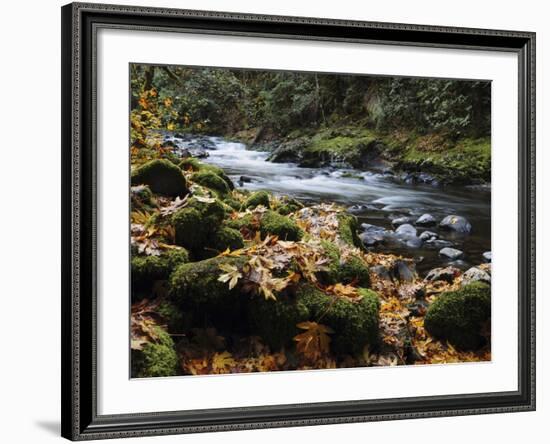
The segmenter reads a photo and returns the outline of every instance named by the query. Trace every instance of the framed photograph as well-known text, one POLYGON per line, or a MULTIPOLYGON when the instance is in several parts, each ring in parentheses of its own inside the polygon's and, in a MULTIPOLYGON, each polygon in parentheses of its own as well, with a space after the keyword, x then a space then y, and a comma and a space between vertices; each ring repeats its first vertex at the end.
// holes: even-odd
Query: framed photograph
POLYGON ((74 3, 62 7, 62 436, 76 440, 524 411, 535 409, 535 33, 460 28, 74 3))

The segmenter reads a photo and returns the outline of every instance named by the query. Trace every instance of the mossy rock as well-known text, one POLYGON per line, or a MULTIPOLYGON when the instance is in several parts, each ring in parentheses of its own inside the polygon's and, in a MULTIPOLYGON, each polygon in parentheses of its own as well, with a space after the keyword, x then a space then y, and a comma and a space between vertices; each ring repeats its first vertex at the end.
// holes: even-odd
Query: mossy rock
POLYGON ((224 251, 227 249, 233 251, 244 247, 244 242, 243 238, 241 234, 238 230, 223 226, 214 232, 210 240, 209 246, 217 252, 216 254, 224 251))
POLYGON ((261 205, 267 208, 270 208, 269 195, 266 191, 258 191, 251 194, 245 201, 242 205, 242 209, 255 208, 259 205, 261 205))
POLYGON ((142 350, 132 350, 131 357, 132 378, 158 377, 175 376, 179 374, 179 360, 175 348, 174 342, 168 333, 159 327, 155 327, 155 333, 158 337, 157 341, 145 344, 142 350))
POLYGON ((341 257, 339 248, 333 243, 329 241, 322 241, 321 244, 327 257, 329 258, 328 271, 324 271, 320 273, 320 277, 325 284, 334 284, 338 283, 349 284, 354 283, 357 287, 370 288, 370 278, 369 269, 365 262, 358 256, 354 255, 348 255, 345 259, 341 257))
POLYGON ((168 300, 162 300, 156 309, 156 311, 163 319, 169 333, 181 334, 185 331, 189 329, 192 323, 192 317, 190 312, 185 312, 178 308, 175 304, 168 300))
POLYGON ((431 335, 439 339, 448 341, 457 348, 465 350, 475 350, 484 344, 484 340, 480 333, 483 323, 489 320, 491 315, 491 289, 489 285, 479 282, 475 282, 455 291, 442 293, 429 307, 424 320, 424 326, 431 335))
POLYGON ((132 172, 131 179, 132 185, 138 185, 143 184, 148 185, 152 192, 155 193, 173 197, 178 196, 182 196, 188 193, 188 188, 186 180, 180 168, 168 160, 164 159, 157 159, 146 163, 132 172))
POLYGON ((243 301, 247 297, 240 294, 240 281, 233 289, 229 289, 229 283, 217 280, 224 272, 219 266, 223 264, 233 265, 240 269, 247 261, 246 257, 217 257, 181 265, 170 276, 170 298, 178 308, 184 311, 190 310, 195 318, 218 327, 225 326, 230 326, 233 330, 246 323, 242 316, 243 301))
POLYGON ((347 243, 353 246, 360 248, 364 248, 362 243, 357 233, 359 226, 358 219, 353 215, 346 213, 340 213, 337 217, 339 224, 338 229, 338 233, 341 239, 347 243))
POLYGON ((315 320, 332 328, 334 332, 331 336, 331 351, 337 355, 352 355, 361 353, 366 345, 375 345, 378 341, 378 329, 380 302, 377 293, 367 289, 359 289, 362 299, 356 302, 327 295, 313 287, 304 285, 299 288, 297 294, 297 299, 307 307, 310 313, 310 319, 315 320))
POLYGON ((229 190, 233 190, 235 188, 233 183, 229 177, 227 176, 222 168, 216 166, 201 162, 195 158, 190 157, 184 159, 179 163, 179 167, 184 171, 203 172, 209 172, 214 174, 218 176, 226 183, 229 190))
POLYGON ((260 220, 255 222, 255 217, 251 214, 247 214, 242 217, 224 222, 229 227, 238 230, 246 229, 251 231, 255 231, 259 230, 262 238, 264 238, 268 235, 276 235, 280 240, 297 241, 303 237, 304 233, 294 221, 288 217, 281 215, 274 211, 269 210, 262 214, 260 220))
POLYGON ((172 223, 175 229, 176 244, 192 250, 194 252, 202 252, 203 247, 207 244, 209 237, 218 230, 226 214, 223 204, 218 200, 211 201, 192 198, 186 207, 182 208, 172 215, 172 223))
POLYGON ((229 206, 232 211, 239 211, 241 207, 241 202, 230 195, 229 195, 222 197, 222 200, 225 204, 229 206))
POLYGON ((283 215, 287 215, 295 212, 300 210, 305 206, 295 199, 291 198, 285 198, 275 209, 279 214, 283 215))
POLYGON ((149 186, 145 185, 138 185, 136 186, 132 186, 130 190, 131 198, 131 210, 134 211, 140 210, 151 211, 153 206, 154 206, 153 195, 149 186))
POLYGON ((155 282, 161 280, 167 280, 176 266, 189 261, 189 254, 187 250, 183 248, 169 250, 158 256, 133 256, 131 260, 131 273, 132 295, 132 299, 139 299, 140 294, 149 298, 153 295, 150 292, 155 282))
POLYGON ((221 177, 214 173, 210 171, 201 171, 194 173, 191 177, 192 181, 201 185, 221 195, 225 195, 229 192, 229 188, 227 184, 221 177))
POLYGON ((268 211, 263 214, 260 223, 260 230, 262 238, 266 237, 269 234, 278 236, 279 239, 287 241, 299 241, 303 236, 303 232, 293 220, 285 216, 280 215, 274 211, 268 211))
POLYGON ((272 351, 278 350, 282 347, 292 345, 294 336, 299 335, 299 330, 295 325, 309 319, 309 310, 303 302, 298 300, 293 296, 285 295, 278 295, 276 300, 266 300, 263 296, 259 295, 253 298, 248 305, 248 316, 250 321, 252 332, 260 336, 265 344, 269 345, 272 351))

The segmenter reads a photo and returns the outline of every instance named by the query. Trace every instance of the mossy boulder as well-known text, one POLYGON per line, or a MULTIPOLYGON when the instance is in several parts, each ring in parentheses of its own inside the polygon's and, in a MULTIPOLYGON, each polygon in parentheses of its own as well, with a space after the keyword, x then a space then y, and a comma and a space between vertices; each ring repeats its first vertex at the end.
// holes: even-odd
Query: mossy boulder
POLYGON ((142 350, 132 350, 131 361, 132 377, 137 378, 174 376, 179 374, 178 356, 177 355, 174 342, 168 333, 159 327, 155 327, 156 342, 151 342, 144 345, 142 350))
POLYGON ((324 271, 320 273, 321 280, 327 284, 335 284, 339 282, 345 284, 349 284, 353 283, 359 287, 370 288, 370 280, 369 269, 365 262, 357 255, 349 255, 342 257, 339 249, 334 243, 327 241, 322 241, 321 244, 329 261, 327 265, 329 271, 324 271))
POLYGON ((179 210, 172 215, 172 224, 175 229, 176 244, 192 250, 194 252, 201 252, 203 247, 206 245, 211 235, 218 230, 226 214, 223 204, 219 200, 191 198, 187 206, 179 210))
POLYGON ((182 160, 179 164, 180 169, 184 171, 201 172, 209 172, 214 174, 221 178, 227 185, 229 190, 234 190, 234 185, 230 178, 226 175, 223 169, 214 165, 207 164, 202 162, 195 158, 190 157, 182 160))
POLYGON ((173 197, 178 196, 182 196, 188 193, 188 188, 186 180, 180 168, 168 160, 164 159, 155 159, 139 167, 132 172, 131 179, 132 185, 138 185, 143 184, 149 186, 150 190, 154 193, 173 197))
POLYGON ((136 186, 132 186, 130 190, 131 202, 131 211, 143 210, 150 211, 154 204, 153 199, 153 195, 151 189, 146 185, 138 185, 136 186))
POLYGON ((251 194, 248 197, 242 205, 242 209, 255 208, 259 205, 261 205, 267 208, 270 208, 269 195, 266 191, 258 191, 251 194))
POLYGON ((288 198, 283 198, 279 205, 275 209, 279 214, 283 215, 287 215, 295 212, 300 210, 305 206, 295 199, 286 197, 288 198))
POLYGON ((192 316, 191 312, 185 312, 180 309, 171 301, 166 299, 161 301, 155 311, 163 318, 163 324, 165 324, 169 333, 181 334, 191 326, 192 316))
POLYGON ((483 282, 475 282, 455 291, 443 293, 429 306, 424 322, 425 329, 433 336, 439 339, 446 340, 459 349, 468 350, 476 349, 484 344, 484 340, 480 333, 483 323, 489 320, 491 315, 491 287, 483 282))
POLYGON ((264 237, 269 234, 278 236, 279 239, 289 241, 299 241, 303 236, 303 232, 295 222, 288 217, 280 215, 274 211, 268 211, 263 214, 260 223, 260 228, 261 236, 264 237))
POLYGON ((260 231, 261 237, 264 238, 268 235, 276 235, 282 240, 293 241, 297 241, 301 239, 304 233, 300 228, 293 220, 286 216, 281 215, 274 211, 268 210, 259 217, 255 216, 251 214, 247 214, 239 218, 227 221, 226 225, 237 230, 260 231))
POLYGON ((299 288, 297 294, 297 300, 306 306, 310 314, 310 319, 315 320, 332 328, 334 332, 331 336, 331 351, 337 355, 352 355, 361 353, 366 345, 375 345, 378 341, 378 329, 380 302, 377 293, 367 289, 358 289, 362 298, 358 301, 353 301, 328 295, 313 287, 304 285, 299 288))
POLYGON ((243 238, 241 234, 238 230, 223 226, 213 233, 212 237, 210 238, 209 245, 217 253, 225 251, 227 249, 233 251, 244 247, 244 242, 243 238))
POLYGON ((177 265, 188 262, 189 258, 188 250, 182 248, 169 250, 158 256, 140 256, 142 255, 133 256, 131 260, 131 275, 132 295, 133 299, 139 299, 139 295, 143 295, 149 298, 153 295, 150 292, 155 282, 161 280, 167 280, 177 265))
POLYGON ((359 226, 358 219, 353 215, 346 213, 340 213, 337 217, 339 224, 338 229, 338 233, 341 239, 353 246, 360 248, 364 248, 362 243, 358 235, 358 230, 359 226))
POLYGON ((218 326, 232 326, 232 331, 242 325, 246 324, 242 317, 242 308, 245 297, 240 292, 240 281, 233 289, 229 289, 229 283, 217 280, 225 272, 219 267, 223 264, 235 266, 240 270, 248 258, 245 257, 217 257, 181 265, 170 276, 170 298, 178 308, 184 311, 189 310, 193 312, 194 317, 200 320, 218 326))
POLYGON ((230 190, 227 184, 221 177, 214 173, 210 171, 200 171, 195 173, 191 177, 192 181, 201 185, 221 195, 227 194, 230 190))
POLYGON ((267 300, 262 296, 258 295, 251 300, 248 305, 248 317, 250 321, 252 332, 260 336, 265 344, 269 345, 274 352, 282 347, 292 345, 293 339, 299 332, 296 324, 309 319, 309 311, 305 304, 293 296, 285 295, 279 295, 275 301, 271 299, 267 300))

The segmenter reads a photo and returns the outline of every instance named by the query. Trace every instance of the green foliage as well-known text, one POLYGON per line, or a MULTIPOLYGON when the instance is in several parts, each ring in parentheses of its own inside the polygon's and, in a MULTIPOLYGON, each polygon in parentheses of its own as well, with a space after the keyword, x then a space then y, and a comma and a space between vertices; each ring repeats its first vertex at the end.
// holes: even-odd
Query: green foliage
POLYGON ((212 202, 206 201, 202 201, 197 198, 191 198, 187 206, 174 213, 172 217, 172 223, 175 229, 176 244, 192 250, 194 252, 199 252, 207 243, 210 235, 214 233, 220 226, 225 216, 225 212, 223 204, 217 199, 212 202))
POLYGON ((167 251, 159 256, 141 256, 133 255, 131 261, 131 272, 132 294, 133 299, 137 299, 139 294, 143 295, 149 298, 153 295, 150 292, 155 281, 164 280, 168 279, 169 275, 176 266, 182 263, 188 262, 189 258, 189 253, 183 248, 178 249, 171 249, 167 251))
POLYGON ((242 209, 255 208, 259 205, 262 205, 267 208, 270 208, 269 196, 268 192, 261 190, 262 191, 257 191, 251 194, 245 201, 242 206, 242 209))
POLYGON ((133 185, 138 185, 143 184, 148 185, 152 192, 173 197, 178 196, 182 196, 188 193, 187 183, 185 178, 180 169, 170 161, 163 159, 155 159, 137 168, 132 172, 131 181, 133 185))
POLYGON ((291 296, 285 295, 280 295, 276 300, 260 297, 252 298, 248 305, 248 315, 251 325, 252 331, 259 335, 266 344, 270 346, 272 350, 278 350, 282 347, 291 345, 293 337, 299 333, 296 324, 309 319, 309 311, 306 306, 302 302, 291 296))
POLYGON ((339 355, 346 354, 356 354, 361 353, 366 345, 375 345, 378 340, 378 326, 380 303, 378 296, 375 292, 367 289, 358 289, 362 299, 356 303, 346 299, 327 295, 311 286, 300 286, 296 298, 307 307, 310 313, 310 319, 328 326, 334 330, 331 345, 331 351, 339 355))
POLYGON ((436 338, 445 339, 458 348, 468 350, 478 348, 483 342, 480 332, 483 323, 489 320, 491 315, 491 293, 489 285, 479 282, 475 282, 455 291, 441 294, 430 306, 425 318, 424 325, 427 331, 436 338))
POLYGON ((142 350, 132 350, 131 362, 132 372, 132 377, 136 378, 153 377, 173 376, 179 374, 178 358, 173 341, 169 334, 159 327, 155 327, 155 333, 158 338, 156 342, 151 342, 144 345, 142 350))
POLYGON ((304 208, 304 205, 295 199, 287 197, 284 197, 278 204, 275 209, 278 213, 285 216, 300 210, 300 209, 304 208))
POLYGON ((349 255, 344 258, 341 257, 340 251, 334 243, 327 241, 322 241, 321 243, 326 254, 330 261, 328 265, 329 270, 325 272, 321 272, 321 277, 326 284, 334 284, 339 283, 348 284, 353 283, 359 287, 370 288, 370 279, 369 270, 366 264, 359 256, 353 255, 349 255))
POLYGON ((152 209, 154 203, 153 200, 153 195, 150 189, 147 185, 138 185, 136 186, 132 186, 130 190, 131 198, 131 211, 137 211, 139 210, 144 211, 148 211, 152 209))

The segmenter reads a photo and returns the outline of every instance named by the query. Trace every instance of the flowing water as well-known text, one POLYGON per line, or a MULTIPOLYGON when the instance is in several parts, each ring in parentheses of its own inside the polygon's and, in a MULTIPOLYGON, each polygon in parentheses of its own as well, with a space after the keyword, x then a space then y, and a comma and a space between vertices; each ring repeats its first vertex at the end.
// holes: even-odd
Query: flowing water
MULTIPOLYGON (((465 252, 464 260, 453 264, 463 268, 482 262, 482 253, 491 250, 490 216, 490 191, 473 190, 463 187, 436 187, 429 185, 410 185, 390 174, 341 168, 303 168, 291 163, 273 163, 266 160, 270 153, 266 151, 247 150, 244 144, 215 137, 207 138, 212 148, 208 150, 209 157, 201 160, 222 167, 239 188, 253 190, 265 189, 276 194, 291 196, 308 203, 335 202, 347 207, 360 206, 352 212, 363 222, 391 229, 391 219, 402 216, 411 216, 415 218, 427 212, 439 220, 448 215, 453 214, 467 217, 473 228, 469 236, 458 236, 439 231, 440 238, 452 241, 454 247, 465 252), (249 178, 250 182, 239 181, 242 175, 249 178)), ((416 259, 419 272, 448 263, 439 255, 439 248, 433 249, 422 246, 418 248, 410 248, 398 243, 387 243, 374 247, 376 251, 398 253, 416 259)), ((171 138, 179 148, 186 148, 194 141, 171 138)), ((425 230, 438 231, 437 227, 418 229, 418 234, 425 230)))

